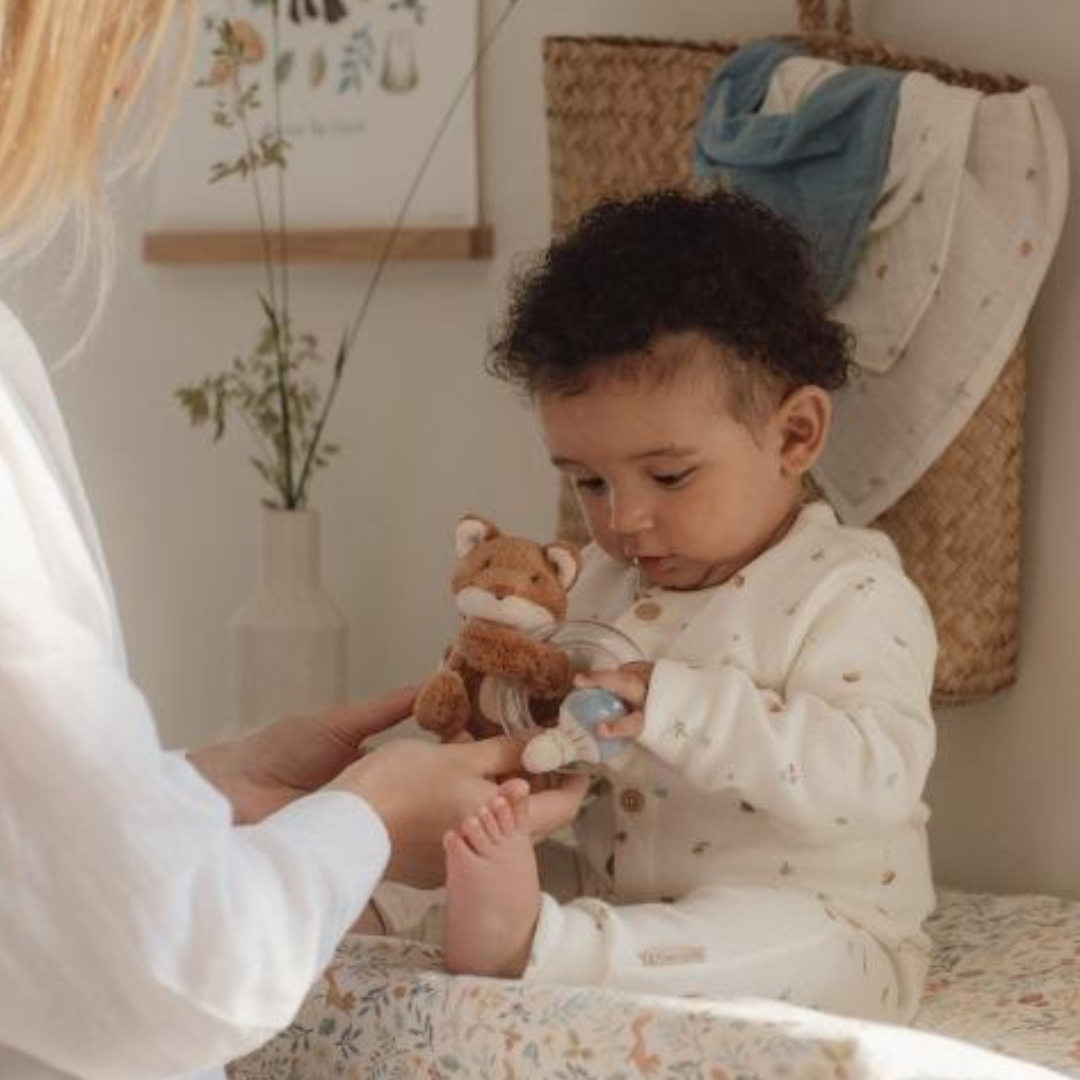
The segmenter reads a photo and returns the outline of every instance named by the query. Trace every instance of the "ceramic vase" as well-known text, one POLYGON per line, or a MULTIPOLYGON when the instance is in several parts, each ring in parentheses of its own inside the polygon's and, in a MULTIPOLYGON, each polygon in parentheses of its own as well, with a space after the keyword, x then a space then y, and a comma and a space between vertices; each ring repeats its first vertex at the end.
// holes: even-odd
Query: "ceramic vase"
POLYGON ((347 622, 321 587, 319 521, 316 510, 261 509, 257 587, 234 614, 230 628, 230 675, 234 725, 243 732, 283 716, 311 712, 344 700, 347 692, 347 622))
POLYGON ((419 82, 419 76, 414 35, 410 29, 396 29, 389 32, 386 42, 382 72, 380 81, 383 88, 392 93, 403 94, 415 89, 419 82))

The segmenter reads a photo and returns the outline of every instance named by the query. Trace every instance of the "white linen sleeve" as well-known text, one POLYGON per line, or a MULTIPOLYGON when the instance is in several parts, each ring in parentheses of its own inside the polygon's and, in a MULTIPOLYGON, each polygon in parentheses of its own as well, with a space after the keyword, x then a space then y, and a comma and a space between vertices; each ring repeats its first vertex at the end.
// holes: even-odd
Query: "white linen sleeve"
POLYGON ((126 677, 79 627, 53 614, 46 637, 23 633, 35 620, 0 627, 0 1042, 61 1070, 94 1080, 145 1080, 195 1072, 245 1053, 288 1024, 351 922, 359 913, 386 865, 389 845, 383 824, 362 800, 345 792, 318 793, 294 803, 254 827, 233 827, 230 804, 182 757, 162 752, 145 702, 126 677))
POLYGON ((902 573, 875 562, 870 576, 851 566, 802 633, 784 684, 778 691, 757 686, 746 672, 733 665, 694 665, 663 659, 656 664, 649 689, 641 744, 703 790, 725 791, 770 814, 796 837, 821 843, 909 820, 920 801, 936 744, 930 700, 937 645, 931 618, 919 593, 902 573))

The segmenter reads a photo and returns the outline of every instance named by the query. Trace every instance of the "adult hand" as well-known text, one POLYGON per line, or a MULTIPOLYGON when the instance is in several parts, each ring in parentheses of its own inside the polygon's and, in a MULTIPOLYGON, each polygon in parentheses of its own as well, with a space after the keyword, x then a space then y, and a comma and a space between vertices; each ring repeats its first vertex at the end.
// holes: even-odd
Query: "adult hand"
POLYGON ((238 824, 254 824, 294 800, 325 786, 364 753, 363 743, 368 738, 398 723, 410 715, 418 687, 407 687, 375 696, 361 702, 336 706, 316 715, 285 718, 267 725, 238 739, 189 752, 188 759, 231 801, 238 824))
MULTIPOLYGON (((523 773, 507 780, 500 790, 509 797, 524 794, 530 795, 530 834, 535 845, 552 833, 569 824, 575 819, 590 788, 590 778, 584 774, 575 774, 551 772, 543 774, 523 773)), ((463 732, 454 738, 454 744, 465 745, 475 743, 473 737, 463 732)))
POLYGON ((557 830, 569 824, 575 819, 590 788, 590 776, 583 774, 568 774, 550 773, 541 777, 531 776, 528 782, 521 780, 510 780, 507 784, 524 784, 528 787, 539 782, 545 785, 539 788, 533 787, 529 809, 530 833, 534 844, 538 843, 557 830))
MULTIPOLYGON (((392 840, 391 860, 386 877, 418 887, 432 887, 441 883, 446 868, 442 840, 445 833, 459 828, 463 820, 496 795, 502 779, 519 769, 521 748, 517 741, 504 737, 471 742, 444 744, 408 738, 390 740, 347 768, 328 787, 332 790, 346 790, 363 797, 384 822, 392 840)), ((557 804, 548 807, 547 816, 559 815, 557 804)))

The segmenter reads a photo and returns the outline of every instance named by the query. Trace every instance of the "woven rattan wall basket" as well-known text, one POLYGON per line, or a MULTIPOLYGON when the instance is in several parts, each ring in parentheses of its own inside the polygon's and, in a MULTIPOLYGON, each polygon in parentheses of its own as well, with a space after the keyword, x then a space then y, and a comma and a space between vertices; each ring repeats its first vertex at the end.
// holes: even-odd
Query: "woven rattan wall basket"
MULTIPOLYGON (((1025 351, 1021 341, 971 422, 912 490, 874 523, 896 542, 909 573, 922 589, 935 615, 941 644, 934 698, 940 705, 976 702, 1015 681, 1019 648, 1019 577, 1021 546, 1021 468, 1025 351)), ((560 232, 603 196, 629 197, 657 187, 690 186, 692 135, 706 87, 718 64, 742 43, 734 41, 703 43, 611 38, 554 38, 545 41, 544 58, 552 174, 554 228, 560 232)), ((835 31, 825 31, 823 3, 799 3, 801 38, 812 53, 850 64, 877 64, 899 70, 925 70, 946 82, 991 93, 1016 91, 1027 85, 1018 79, 976 73, 895 51, 879 43, 852 37, 848 7, 842 4, 835 31)), ((577 505, 564 487, 560 501, 560 534, 579 541, 585 536, 577 505)))

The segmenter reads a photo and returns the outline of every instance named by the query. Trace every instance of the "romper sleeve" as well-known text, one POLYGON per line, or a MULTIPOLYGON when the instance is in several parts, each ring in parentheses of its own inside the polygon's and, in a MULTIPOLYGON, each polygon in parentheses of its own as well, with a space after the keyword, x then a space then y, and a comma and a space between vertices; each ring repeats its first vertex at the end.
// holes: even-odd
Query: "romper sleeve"
POLYGON ((811 842, 832 840, 843 827, 846 838, 861 827, 873 831, 910 819, 919 804, 935 748, 935 729, 930 703, 937 640, 925 601, 902 571, 878 561, 869 566, 851 563, 830 583, 829 593, 802 634, 781 691, 761 688, 739 667, 660 660, 655 667, 647 700, 641 744, 704 791, 727 791, 770 814, 794 835, 811 842))

